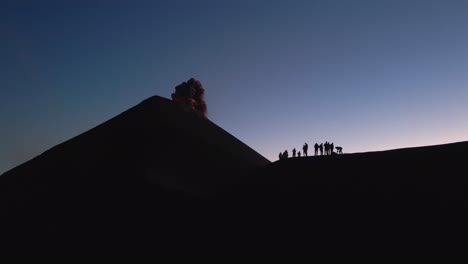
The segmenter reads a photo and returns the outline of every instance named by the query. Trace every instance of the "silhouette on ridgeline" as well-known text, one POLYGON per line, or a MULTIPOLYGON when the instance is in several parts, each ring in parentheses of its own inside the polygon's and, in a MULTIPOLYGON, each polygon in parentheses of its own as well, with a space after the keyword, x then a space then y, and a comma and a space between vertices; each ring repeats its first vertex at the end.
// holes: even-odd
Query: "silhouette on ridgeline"
MULTIPOLYGON (((314 156, 318 156, 320 150, 320 155, 326 155, 343 154, 342 150, 343 148, 339 146, 334 147, 334 143, 331 143, 327 141, 324 143, 320 143, 320 145, 317 143, 314 144, 314 156), (336 152, 333 151, 336 149, 336 152)), ((298 158, 299 156, 307 157, 308 144, 304 142, 303 148, 303 152, 297 151, 294 147, 292 150, 292 157, 296 157, 296 153, 298 158)), ((281 160, 289 158, 289 155, 286 149, 284 152, 280 152, 278 156, 279 160, 281 160)))
POLYGON ((338 146, 336 147, 337 153, 338 154, 343 154, 342 149, 343 148, 338 146))

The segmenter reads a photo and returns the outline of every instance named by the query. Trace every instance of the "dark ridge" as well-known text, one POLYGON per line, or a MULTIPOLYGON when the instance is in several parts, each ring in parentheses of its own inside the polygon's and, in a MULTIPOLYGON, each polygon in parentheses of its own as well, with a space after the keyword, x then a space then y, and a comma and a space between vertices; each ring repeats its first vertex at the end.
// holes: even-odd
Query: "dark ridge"
POLYGON ((252 243, 257 244, 261 242, 263 252, 294 254, 375 255, 461 255, 466 254, 466 244, 468 213, 468 182, 465 165, 468 160, 468 141, 459 143, 376 152, 311 157, 291 158, 272 163, 255 175, 255 180, 240 187, 249 201, 249 208, 257 208, 251 211, 250 216, 258 222, 256 227, 249 229, 264 234, 260 237, 274 236, 274 239, 261 239, 252 243))
POLYGON ((81 183, 85 185, 110 184, 132 181, 144 181, 160 185, 165 188, 189 192, 214 192, 226 185, 235 182, 255 169, 271 163, 246 145, 207 119, 192 112, 165 98, 154 96, 104 123, 80 135, 54 147, 35 158, 0 176, 3 182, 14 177, 27 181, 66 182, 71 185, 81 183))
POLYGON ((0 254, 5 255, 76 255, 233 254, 400 255, 465 255, 467 246, 468 199, 466 170, 468 142, 376 152, 313 157, 291 158, 271 163, 247 146, 202 116, 164 98, 152 97, 110 120, 46 152, 0 177, 0 254))
MULTIPOLYGON (((87 247, 83 252, 99 252, 97 237, 105 233, 103 239, 113 245, 112 239, 120 233, 128 235, 133 234, 133 229, 143 228, 164 223, 169 226, 179 220, 169 221, 172 210, 192 210, 179 203, 188 199, 190 204, 221 192, 242 181, 257 169, 269 164, 268 160, 203 116, 169 100, 154 96, 100 125, 46 151, 42 154, 0 176, 0 215, 2 222, 2 240, 6 244, 0 250, 38 254, 54 254, 64 252, 81 252, 80 246, 87 247), (152 222, 141 223, 142 218, 152 219, 152 222)), ((112 246, 103 246, 102 252, 114 251, 112 246)))

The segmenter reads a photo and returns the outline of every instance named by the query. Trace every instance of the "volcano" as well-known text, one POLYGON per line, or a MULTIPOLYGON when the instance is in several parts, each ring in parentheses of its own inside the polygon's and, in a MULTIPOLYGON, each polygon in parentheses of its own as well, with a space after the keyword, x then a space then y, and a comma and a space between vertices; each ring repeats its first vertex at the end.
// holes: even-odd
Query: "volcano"
POLYGON ((34 252, 44 252, 41 240, 64 230, 69 231, 76 228, 79 230, 96 228, 82 224, 88 222, 81 217, 90 217, 94 214, 103 216, 100 211, 114 210, 125 212, 125 206, 138 200, 138 206, 142 206, 141 200, 143 196, 150 200, 159 195, 163 197, 205 196, 224 191, 239 182, 243 181, 256 170, 271 162, 209 120, 193 111, 189 111, 181 105, 162 97, 154 96, 104 123, 80 135, 50 149, 37 157, 0 176, 1 203, 5 216, 2 221, 10 221, 9 232, 12 236, 12 240, 6 242, 7 246, 17 245, 13 249, 23 248, 27 243, 34 252), (30 238, 38 238, 36 246, 30 243, 30 238), (67 214, 77 215, 81 222, 71 218, 67 214))
POLYGON ((164 188, 194 193, 211 192, 240 180, 254 170, 270 163, 268 160, 209 120, 192 111, 188 111, 180 105, 162 97, 154 96, 110 120, 80 135, 50 149, 39 156, 7 173, 1 177, 2 181, 11 181, 21 183, 36 182, 48 190, 51 183, 59 182, 70 186, 89 183, 111 185, 124 181, 146 181, 164 188))
POLYGON ((386 255, 390 254, 423 255, 465 254, 468 216, 468 198, 465 165, 468 160, 468 142, 375 152, 293 158, 272 163, 203 116, 167 99, 155 96, 92 129, 53 148, 0 176, 0 252, 5 255, 56 255, 253 254, 386 255))

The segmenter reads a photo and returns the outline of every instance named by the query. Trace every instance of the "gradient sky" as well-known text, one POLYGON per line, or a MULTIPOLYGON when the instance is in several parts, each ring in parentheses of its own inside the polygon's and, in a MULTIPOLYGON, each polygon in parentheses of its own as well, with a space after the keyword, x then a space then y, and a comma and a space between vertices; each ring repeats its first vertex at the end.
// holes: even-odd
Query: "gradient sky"
POLYGON ((316 142, 332 141, 349 153, 445 143, 468 140, 468 1, 394 0, 257 1, 253 0, 141 1, 48 1, 4 1, 0 2, 0 84, 1 89, 0 120, 0 174, 38 155, 44 151, 109 119, 153 95, 169 98, 176 85, 192 77, 200 80, 205 87, 210 119, 272 161, 285 149, 300 148, 305 141, 311 146, 316 142))

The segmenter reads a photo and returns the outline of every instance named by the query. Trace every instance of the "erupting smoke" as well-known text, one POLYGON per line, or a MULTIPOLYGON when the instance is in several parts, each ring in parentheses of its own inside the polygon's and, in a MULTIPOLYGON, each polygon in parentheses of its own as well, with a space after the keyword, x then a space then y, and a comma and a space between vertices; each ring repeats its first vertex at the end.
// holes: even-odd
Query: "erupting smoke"
POLYGON ((179 85, 175 87, 176 92, 172 94, 172 98, 174 102, 182 103, 188 105, 191 109, 196 110, 206 116, 207 110, 207 105, 204 99, 204 89, 202 85, 198 80, 192 78, 185 82, 184 82, 179 85))

